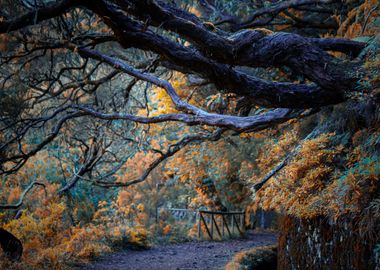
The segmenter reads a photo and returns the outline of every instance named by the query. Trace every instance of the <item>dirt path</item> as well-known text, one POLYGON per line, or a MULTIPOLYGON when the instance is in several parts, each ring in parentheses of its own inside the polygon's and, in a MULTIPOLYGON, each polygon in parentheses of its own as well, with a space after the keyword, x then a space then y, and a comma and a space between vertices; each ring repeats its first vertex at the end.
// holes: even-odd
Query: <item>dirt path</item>
POLYGON ((223 269, 227 263, 233 256, 236 252, 256 246, 261 246, 275 243, 277 239, 277 235, 270 233, 256 232, 248 234, 246 239, 239 239, 220 242, 215 241, 211 242, 192 242, 162 246, 158 246, 148 250, 140 251, 127 250, 109 255, 104 257, 99 261, 91 265, 86 266, 81 270, 101 270, 105 269, 110 270, 164 270, 183 270, 196 269, 198 270, 223 269))

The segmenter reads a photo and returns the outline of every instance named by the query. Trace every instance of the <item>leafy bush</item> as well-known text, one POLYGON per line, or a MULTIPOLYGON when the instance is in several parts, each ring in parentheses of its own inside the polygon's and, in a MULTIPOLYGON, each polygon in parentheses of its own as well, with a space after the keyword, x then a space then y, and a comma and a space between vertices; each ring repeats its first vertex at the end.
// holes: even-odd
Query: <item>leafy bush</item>
POLYGON ((264 246, 262 247, 257 247, 237 253, 230 262, 226 266, 225 270, 273 270, 277 269, 277 246, 264 246))

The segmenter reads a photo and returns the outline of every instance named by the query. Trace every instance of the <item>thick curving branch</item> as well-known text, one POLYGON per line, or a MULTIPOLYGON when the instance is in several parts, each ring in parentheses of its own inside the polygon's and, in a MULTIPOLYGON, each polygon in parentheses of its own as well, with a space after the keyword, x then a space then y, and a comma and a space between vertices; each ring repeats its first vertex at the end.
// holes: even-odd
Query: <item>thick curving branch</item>
POLYGON ((50 3, 44 7, 39 8, 33 11, 28 12, 22 15, 12 19, 8 20, 0 20, 0 33, 5 33, 21 29, 28 26, 37 24, 41 22, 58 16, 66 12, 71 8, 80 4, 85 1, 77 0, 63 0, 59 1, 50 3))
MULTIPOLYGON (((66 0, 50 5, 50 14, 40 11, 45 15, 40 17, 39 21, 53 17, 60 13, 64 13, 74 7, 81 6, 85 7, 101 17, 106 24, 112 29, 118 42, 125 48, 133 47, 154 52, 183 71, 197 73, 215 84, 218 88, 249 97, 252 104, 269 107, 308 108, 340 103, 345 100, 344 92, 354 90, 353 86, 357 80, 355 65, 334 58, 325 52, 325 50, 337 50, 357 54, 365 44, 338 40, 328 40, 319 41, 288 33, 268 33, 264 31, 248 29, 234 34, 211 30, 207 28, 199 18, 185 11, 163 3, 154 1, 119 0, 115 1, 118 5, 99 0, 90 1, 86 0, 66 0), (297 73, 305 76, 317 84, 298 84, 267 81, 249 75, 241 71, 237 71, 233 66, 265 67, 278 67, 287 66, 291 68, 297 73), (162 35, 150 30, 150 24, 176 33, 193 43, 197 48, 183 46, 162 35), (128 14, 135 16, 140 22, 131 19, 128 14)), ((8 25, 15 25, 11 30, 16 30, 30 24, 31 12, 16 19, 0 22, 0 32, 5 32, 8 25)))
POLYGON ((102 54, 97 51, 86 48, 78 48, 74 45, 68 44, 69 48, 77 51, 84 57, 90 57, 108 64, 136 78, 153 84, 164 89, 170 97, 177 110, 186 112, 182 114, 167 114, 154 117, 144 117, 123 113, 114 113, 112 114, 102 113, 90 108, 78 105, 74 105, 71 107, 78 109, 87 114, 98 118, 110 120, 123 119, 143 123, 157 123, 167 121, 180 121, 191 125, 198 124, 204 124, 212 126, 225 127, 239 131, 250 130, 269 124, 280 123, 301 115, 303 110, 280 109, 276 109, 264 114, 244 117, 216 114, 207 112, 182 100, 178 95, 172 85, 167 81, 161 79, 149 74, 141 72, 123 62, 118 59, 102 54))
MULTIPOLYGON (((249 29, 227 36, 207 28, 199 18, 184 11, 160 2, 141 0, 119 0, 120 5, 133 2, 134 7, 127 10, 142 20, 149 18, 151 24, 158 26, 177 33, 194 43, 201 52, 208 57, 222 63, 255 67, 286 66, 305 76, 322 87, 331 90, 339 88, 348 90, 352 88, 354 79, 346 75, 348 66, 343 62, 333 58, 317 45, 315 39, 305 38, 295 34, 287 33, 271 33, 267 31, 249 29)), ((339 46, 330 46, 330 50, 346 47, 349 52, 352 45, 354 43, 359 47, 364 48, 364 43, 354 42, 347 46, 339 40, 331 40, 329 44, 339 43, 339 46)), ((306 1, 287 1, 279 5, 284 9, 291 7, 293 2, 316 2, 312 0, 306 1)), ((106 13, 114 13, 113 8, 109 7, 106 13)), ((263 14, 259 12, 256 16, 263 14)))
POLYGON ((19 201, 15 204, 12 204, 0 205, 0 209, 7 209, 5 210, 13 209, 17 209, 21 207, 23 205, 25 196, 32 190, 34 186, 41 186, 45 189, 46 188, 45 184, 41 183, 42 182, 33 181, 24 191, 20 197, 19 201))
POLYGON ((91 116, 99 119, 108 120, 123 120, 146 124, 167 122, 169 121, 182 122, 191 125, 206 125, 218 127, 224 127, 241 132, 248 131, 254 131, 261 130, 263 126, 267 127, 276 124, 282 123, 302 115, 303 111, 293 111, 289 109, 275 109, 263 114, 246 117, 242 117, 207 113, 203 115, 194 115, 182 113, 174 114, 165 114, 157 116, 149 117, 138 116, 125 113, 104 113, 85 106, 73 105, 72 107, 77 109, 85 115, 91 116))

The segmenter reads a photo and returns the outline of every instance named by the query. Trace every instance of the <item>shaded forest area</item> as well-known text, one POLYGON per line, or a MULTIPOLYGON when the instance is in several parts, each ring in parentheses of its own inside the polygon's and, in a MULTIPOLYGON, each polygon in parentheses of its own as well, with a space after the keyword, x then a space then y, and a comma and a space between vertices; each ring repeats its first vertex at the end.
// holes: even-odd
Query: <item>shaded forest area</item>
POLYGON ((198 240, 199 229, 207 233, 205 225, 198 228, 197 215, 176 216, 172 209, 186 209, 190 214, 198 210, 227 211, 245 211, 245 228, 258 227, 262 212, 275 213, 278 218, 271 226, 279 232, 278 246, 256 247, 238 252, 225 269, 259 269, 265 258, 277 257, 277 269, 380 269, 380 108, 379 73, 380 67, 379 0, 28 0, 0 0, 0 247, 0 269, 71 269, 88 264, 101 256, 122 250, 139 250, 157 246, 198 240))

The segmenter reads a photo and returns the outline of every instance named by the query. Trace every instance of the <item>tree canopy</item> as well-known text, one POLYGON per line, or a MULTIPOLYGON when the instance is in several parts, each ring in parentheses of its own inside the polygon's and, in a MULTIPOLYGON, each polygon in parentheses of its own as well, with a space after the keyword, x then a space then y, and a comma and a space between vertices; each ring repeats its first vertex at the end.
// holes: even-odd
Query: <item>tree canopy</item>
MULTIPOLYGON (((117 163, 125 158, 126 148, 138 144, 132 122, 146 124, 174 121, 201 128, 189 130, 192 134, 173 144, 164 152, 157 150, 160 156, 152 163, 144 174, 126 183, 113 183, 105 181, 105 175, 98 175, 93 184, 105 186, 124 186, 142 181, 153 168, 191 142, 218 140, 228 129, 238 133, 259 131, 294 118, 305 117, 314 113, 324 106, 341 103, 364 89, 358 86, 365 73, 361 66, 366 43, 343 38, 320 37, 320 33, 331 34, 337 32, 339 16, 346 16, 360 1, 347 4, 340 1, 309 1, 249 2, 232 5, 227 2, 201 1, 102 1, 71 0, 55 1, 4 1, 0 24, 2 43, 1 82, 2 92, 1 147, 1 174, 11 174, 20 169, 30 158, 63 135, 68 143, 80 148, 81 164, 66 187, 62 191, 69 189, 86 174, 96 170, 103 163, 117 163), (175 108, 171 111, 152 114, 147 105, 150 84, 163 89, 175 108), (174 71, 186 74, 190 86, 186 93, 175 87, 168 77, 174 71), (206 100, 208 94, 215 94, 208 107, 201 101, 189 102, 195 91, 206 100), (113 147, 117 138, 122 140, 124 145, 113 147), (138 108, 148 108, 143 115, 138 108), (279 72, 284 76, 277 78, 275 72, 279 72), (218 127, 204 130, 203 126, 218 127), (243 17, 241 10, 235 8, 246 9, 243 17), (37 137, 31 141, 29 134, 37 137), (146 83, 145 91, 142 82, 146 83)), ((118 170, 116 165, 106 176, 118 170)))
MULTIPOLYGON (((62 269, 70 263, 131 245, 141 247, 156 243, 187 240, 198 237, 195 222, 178 221, 168 209, 185 208, 188 214, 201 209, 219 211, 246 211, 246 224, 250 223, 249 215, 274 210, 288 217, 283 227, 284 235, 278 245, 284 247, 293 241, 297 249, 284 248, 283 260, 300 261, 305 236, 297 231, 302 224, 329 224, 328 233, 320 232, 326 239, 324 255, 310 258, 340 263, 351 256, 364 268, 376 261, 372 251, 379 240, 377 233, 380 219, 379 178, 380 173, 379 32, 379 5, 377 0, 36 0, 0 0, 0 227, 22 240, 24 261, 17 266, 62 269), (352 237, 351 231, 360 231, 360 237, 352 237), (349 250, 343 257, 340 253, 343 246, 349 250), (364 256, 353 256, 360 250, 364 256)), ((0 267, 8 267, 0 256, 0 267)))

